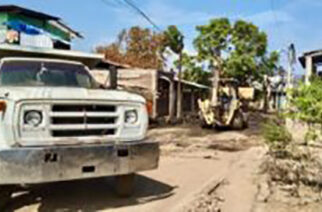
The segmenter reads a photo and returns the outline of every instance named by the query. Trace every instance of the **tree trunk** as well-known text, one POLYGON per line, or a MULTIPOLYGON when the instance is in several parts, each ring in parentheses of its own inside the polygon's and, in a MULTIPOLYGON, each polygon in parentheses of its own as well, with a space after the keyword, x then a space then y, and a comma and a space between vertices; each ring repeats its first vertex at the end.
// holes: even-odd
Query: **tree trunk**
POLYGON ((215 107, 218 105, 218 93, 219 87, 220 75, 220 71, 218 67, 218 63, 216 66, 213 64, 212 65, 212 72, 213 76, 212 85, 212 93, 211 104, 214 108, 215 107))
POLYGON ((180 53, 179 58, 178 76, 178 80, 177 93, 177 119, 179 122, 182 118, 182 82, 181 84, 182 76, 182 53, 180 53))

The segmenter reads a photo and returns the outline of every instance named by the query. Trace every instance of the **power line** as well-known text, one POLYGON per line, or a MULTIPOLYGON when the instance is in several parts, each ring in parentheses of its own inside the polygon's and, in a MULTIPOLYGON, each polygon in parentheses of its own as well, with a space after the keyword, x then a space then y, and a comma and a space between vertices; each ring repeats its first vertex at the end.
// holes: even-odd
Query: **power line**
MULTIPOLYGON (((141 9, 131 0, 114 0, 116 1, 120 4, 118 5, 127 6, 132 9, 141 16, 154 27, 157 31, 161 32, 163 31, 148 15, 141 9)), ((105 3, 111 3, 107 0, 101 0, 105 3)), ((170 36, 172 40, 174 37, 170 36)))
MULTIPOLYGON (((133 2, 134 1, 128 0, 115 0, 118 4, 118 5, 122 6, 126 6, 131 9, 133 10, 141 16, 147 21, 156 29, 159 31, 163 31, 161 29, 148 15, 133 2)), ((101 0, 103 3, 109 6, 115 7, 116 5, 111 3, 111 1, 107 0, 101 0)))
POLYGON ((116 7, 116 4, 115 4, 108 0, 101 0, 103 3, 107 5, 112 7, 116 7))
POLYGON ((160 27, 158 27, 156 23, 142 10, 137 6, 136 7, 135 3, 130 0, 124 0, 124 2, 132 8, 140 15, 152 25, 153 27, 159 31, 162 31, 160 27))
POLYGON ((130 9, 132 9, 132 7, 131 7, 127 4, 121 0, 116 0, 114 1, 118 2, 118 4, 124 7, 126 7, 130 9))
POLYGON ((101 2, 110 7, 117 8, 121 6, 121 7, 125 7, 129 9, 132 9, 132 7, 131 7, 127 4, 125 3, 121 0, 115 0, 114 4, 111 0, 101 0, 101 2))

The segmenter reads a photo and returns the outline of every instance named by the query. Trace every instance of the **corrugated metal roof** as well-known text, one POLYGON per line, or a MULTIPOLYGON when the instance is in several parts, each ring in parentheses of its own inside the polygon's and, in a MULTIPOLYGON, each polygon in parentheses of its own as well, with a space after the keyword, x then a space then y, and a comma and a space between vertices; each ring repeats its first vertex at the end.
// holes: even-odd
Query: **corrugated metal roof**
MULTIPOLYGON (((181 80, 182 83, 188 85, 199 88, 204 89, 210 89, 210 87, 205 85, 189 81, 185 80, 181 80)), ((179 81, 179 80, 176 76, 174 79, 175 81, 179 81)))
POLYGON ((0 58, 7 57, 33 57, 54 58, 70 60, 79 61, 90 67, 92 67, 104 59, 104 55, 100 54, 96 54, 76 51, 66 50, 62 50, 46 48, 35 47, 31 47, 15 45, 5 44, 1 44, 0 47, 0 58))

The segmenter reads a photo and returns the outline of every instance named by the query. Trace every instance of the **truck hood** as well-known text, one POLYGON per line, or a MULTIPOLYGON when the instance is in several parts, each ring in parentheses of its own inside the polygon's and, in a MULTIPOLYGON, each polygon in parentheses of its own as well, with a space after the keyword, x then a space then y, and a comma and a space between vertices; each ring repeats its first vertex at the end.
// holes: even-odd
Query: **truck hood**
POLYGON ((124 91, 111 90, 97 89, 73 88, 67 87, 1 87, 0 92, 0 97, 16 101, 25 100, 49 100, 53 99, 64 100, 94 100, 113 101, 132 102, 145 103, 145 99, 141 96, 124 91))

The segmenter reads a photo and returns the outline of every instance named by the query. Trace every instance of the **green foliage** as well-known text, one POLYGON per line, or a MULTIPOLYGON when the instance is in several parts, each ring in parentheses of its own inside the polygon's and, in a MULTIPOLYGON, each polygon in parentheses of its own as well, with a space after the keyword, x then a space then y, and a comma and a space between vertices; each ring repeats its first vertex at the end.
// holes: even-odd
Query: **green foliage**
MULTIPOLYGON (((198 50, 199 55, 199 59, 203 60, 219 60, 221 52, 222 51, 228 50, 230 37, 231 33, 231 26, 230 21, 226 18, 221 18, 217 19, 212 19, 208 25, 200 26, 196 28, 199 33, 198 37, 194 41, 195 48, 198 50)), ((214 62, 220 62, 216 61, 214 62)))
POLYGON ((322 124, 322 80, 318 79, 314 79, 310 85, 301 84, 298 88, 292 90, 290 94, 291 94, 291 105, 296 109, 290 112, 291 117, 305 122, 311 124, 322 124))
POLYGON ((242 20, 237 20, 239 21, 236 21, 232 29, 231 43, 234 45, 234 52, 239 55, 243 54, 247 54, 253 56, 261 56, 265 55, 267 46, 267 37, 266 33, 259 31, 258 27, 253 24, 249 22, 246 22, 242 20))
POLYGON ((262 133, 266 143, 268 144, 271 150, 281 150, 285 149, 287 145, 291 142, 292 138, 291 134, 288 131, 285 126, 283 122, 276 120, 270 120, 268 121, 262 125, 262 133))
POLYGON ((312 141, 317 139, 319 134, 321 134, 322 130, 322 80, 318 78, 319 79, 313 79, 310 85, 301 84, 299 87, 290 91, 290 95, 291 97, 290 102, 292 110, 288 112, 288 116, 296 120, 302 121, 308 125, 309 129, 306 135, 306 141, 312 141))
POLYGON ((258 29, 258 27, 251 23, 241 20, 239 20, 232 24, 227 18, 212 19, 208 25, 200 26, 197 27, 198 35, 194 42, 194 46, 198 52, 198 56, 200 60, 207 60, 218 70, 222 72, 221 75, 238 79, 242 85, 246 85, 256 80, 262 80, 262 76, 265 74, 270 74, 276 66, 278 59, 278 53, 274 51, 271 55, 267 55, 267 35, 258 29))
POLYGON ((172 51, 177 54, 181 54, 184 48, 184 37, 183 35, 176 26, 172 25, 171 27, 170 25, 164 33, 166 40, 164 47, 169 47, 171 50, 172 51))
MULTIPOLYGON (((182 55, 183 79, 184 79, 188 81, 194 82, 205 85, 211 85, 210 76, 211 78, 211 73, 204 70, 203 69, 203 68, 198 62, 196 58, 197 57, 189 56, 188 54, 184 53, 182 55)), ((175 65, 179 66, 179 60, 177 60, 176 62, 175 60, 175 65)))

